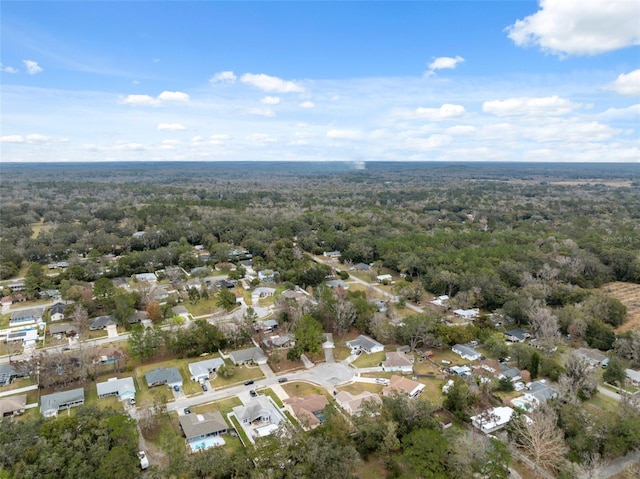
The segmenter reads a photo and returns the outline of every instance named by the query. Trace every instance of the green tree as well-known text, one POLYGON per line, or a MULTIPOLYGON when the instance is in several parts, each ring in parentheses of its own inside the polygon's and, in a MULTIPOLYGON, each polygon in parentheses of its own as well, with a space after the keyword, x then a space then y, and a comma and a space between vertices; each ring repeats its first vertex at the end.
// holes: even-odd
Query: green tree
POLYGON ((295 347, 300 354, 305 353, 316 354, 320 353, 322 349, 323 331, 322 325, 312 316, 307 314, 301 317, 295 330, 296 347, 295 347))
POLYGON ((608 383, 621 386, 623 385, 626 378, 626 373, 621 361, 615 356, 611 357, 603 374, 603 380, 608 383))
POLYGON ((538 377, 540 360, 540 356, 538 352, 534 351, 531 355, 531 357, 529 365, 529 369, 530 375, 532 380, 534 380, 538 377))
POLYGON ((417 429, 409 434, 402 440, 403 452, 399 460, 410 469, 410 474, 405 474, 404 477, 431 479, 447 479, 450 477, 448 473, 448 443, 436 430, 428 429, 417 429))
POLYGON ((236 298, 234 294, 230 290, 226 288, 221 288, 217 295, 216 304, 220 307, 228 311, 232 310, 236 305, 236 298))

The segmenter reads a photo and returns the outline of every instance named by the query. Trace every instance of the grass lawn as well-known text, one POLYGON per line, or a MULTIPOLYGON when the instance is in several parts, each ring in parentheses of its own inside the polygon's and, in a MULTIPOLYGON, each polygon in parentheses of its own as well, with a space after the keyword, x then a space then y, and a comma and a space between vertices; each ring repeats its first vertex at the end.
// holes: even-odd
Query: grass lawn
POLYGON ((0 329, 5 329, 9 327, 9 323, 11 316, 11 314, 0 315, 0 329))
POLYGON ((431 363, 427 361, 419 362, 417 360, 414 364, 414 373, 417 375, 440 374, 440 370, 436 366, 431 363))
POLYGON ((261 392, 272 399, 279 408, 283 408, 285 406, 277 395, 272 389, 268 388, 265 389, 260 391, 261 392))
POLYGON ((211 383, 214 388, 222 388, 238 384, 250 379, 260 379, 264 377, 260 368, 256 366, 233 366, 234 374, 229 378, 224 378, 218 375, 211 383))
POLYGON ((387 471, 384 465, 384 459, 376 455, 370 455, 368 460, 361 462, 359 466, 354 472, 356 476, 360 479, 378 479, 384 477, 386 477, 387 471))
POLYGON ((355 395, 359 394, 366 391, 379 394, 382 390, 384 386, 376 384, 368 383, 355 382, 353 383, 338 387, 337 389, 341 391, 345 391, 355 395))
POLYGON ((216 303, 216 297, 212 295, 208 300, 200 299, 196 304, 186 301, 180 304, 188 310, 191 315, 195 317, 210 314, 212 314, 218 310, 219 308, 216 303))
POLYGON ((239 422, 235 416, 232 416, 231 419, 233 427, 236 431, 238 434, 241 441, 244 445, 245 447, 249 447, 252 444, 239 422))
POLYGON ((27 377, 25 378, 18 378, 14 379, 12 383, 8 386, 2 387, 1 391, 4 392, 13 390, 37 384, 35 377, 32 379, 27 377))
POLYGON ((212 402, 197 406, 191 408, 192 412, 197 413, 209 412, 218 410, 225 418, 228 413, 232 412, 233 407, 240 406, 243 404, 241 400, 235 396, 229 398, 212 402))
POLYGON ((333 353, 335 361, 341 361, 349 357, 351 349, 349 347, 345 346, 339 346, 335 345, 337 346, 333 349, 333 353))
POLYGON ((462 365, 467 364, 470 362, 462 358, 458 355, 449 349, 444 350, 431 348, 434 355, 432 359, 437 364, 442 364, 441 360, 446 360, 451 361, 452 364, 448 365, 442 365, 448 367, 456 365, 462 365))
POLYGON ((303 397, 309 394, 322 394, 326 395, 326 391, 322 388, 305 382, 299 382, 289 382, 281 385, 290 397, 303 397))
POLYGON ((593 411, 598 412, 597 410, 598 408, 600 413, 605 412, 614 411, 618 409, 618 401, 602 394, 596 394, 595 396, 585 402, 585 407, 589 407, 593 411))
POLYGON ((373 367, 378 366, 385 360, 386 356, 385 352, 383 351, 377 353, 367 354, 363 352, 354 362, 353 365, 359 368, 373 367))
POLYGON ((442 380, 433 380, 427 379, 418 381, 425 385, 424 389, 420 395, 420 399, 427 400, 436 406, 441 406, 443 398, 441 390, 443 385, 446 382, 442 380))

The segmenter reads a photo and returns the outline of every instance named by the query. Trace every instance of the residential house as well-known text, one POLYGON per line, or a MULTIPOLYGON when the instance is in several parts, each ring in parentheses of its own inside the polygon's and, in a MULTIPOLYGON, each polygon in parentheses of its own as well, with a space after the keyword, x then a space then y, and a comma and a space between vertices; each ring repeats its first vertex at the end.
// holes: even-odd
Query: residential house
POLYGON ((40 401, 41 403, 40 412, 45 417, 50 417, 57 416, 59 411, 82 405, 85 401, 84 388, 77 388, 71 390, 59 392, 42 396, 40 401))
POLYGON ((225 365, 224 360, 220 358, 214 358, 205 360, 191 363, 187 366, 191 375, 191 380, 196 381, 204 381, 210 379, 210 375, 215 372, 221 367, 225 365))
MULTIPOLYGON (((223 279, 222 280, 216 281, 215 286, 221 289, 224 288, 230 289, 234 288, 236 284, 232 281, 231 281, 223 279)), ((264 289, 268 289, 270 288, 266 288, 264 289)))
POLYGON ((273 402, 267 397, 263 396, 259 396, 254 398, 244 406, 237 406, 232 409, 233 413, 244 428, 247 429, 251 428, 252 436, 262 437, 272 434, 279 426, 284 419, 273 402))
POLYGON ((338 279, 333 279, 335 280, 330 280, 326 281, 326 284, 328 288, 333 289, 339 289, 348 290, 350 285, 346 282, 342 280, 338 279))
POLYGON ((625 373, 627 378, 631 383, 633 386, 640 387, 640 371, 638 371, 630 369, 625 369, 625 373))
POLYGON ((263 332, 267 333, 272 331, 278 328, 279 324, 276 320, 272 319, 271 320, 261 321, 256 321, 254 324, 254 330, 256 333, 263 332))
POLYGON ((219 436, 227 432, 228 425, 219 411, 213 411, 200 414, 194 414, 180 415, 179 420, 181 427, 192 452, 220 445, 224 445, 224 440, 219 436))
POLYGON ((473 426, 480 430, 486 434, 490 434, 504 427, 509 423, 514 412, 512 408, 504 406, 490 409, 471 417, 473 426))
POLYGON ((94 349, 94 352, 92 356, 92 360, 93 364, 111 364, 116 363, 125 359, 125 354, 121 348, 116 346, 108 345, 103 345, 98 349, 94 349))
POLYGON ((10 307, 13 303, 13 298, 10 296, 5 296, 0 299, 0 306, 4 308, 6 308, 10 307))
POLYGON ((445 306, 445 303, 449 300, 449 296, 447 295, 441 295, 435 299, 430 301, 430 303, 439 306, 445 306))
POLYGON ((339 406, 350 415, 355 416, 359 415, 362 409, 364 401, 368 401, 380 405, 383 403, 379 395, 371 392, 365 391, 357 395, 354 395, 346 391, 340 391, 333 396, 339 406))
POLYGON ((258 277, 261 282, 268 283, 273 283, 275 282, 275 278, 278 273, 275 271, 268 269, 267 270, 263 270, 258 272, 258 277))
POLYGON ((189 320, 190 314, 187 309, 186 307, 179 305, 178 306, 174 306, 171 310, 174 315, 177 316, 184 318, 185 320, 189 320))
POLYGON ((20 375, 13 365, 9 364, 0 364, 0 387, 10 385, 15 378, 20 377, 20 375))
POLYGON ((35 328, 24 328, 22 329, 13 331, 9 330, 6 337, 6 342, 9 343, 22 342, 24 348, 35 347, 35 344, 38 339, 38 330, 35 328))
POLYGON ((449 368, 450 372, 457 375, 461 377, 464 376, 470 376, 471 374, 471 370, 472 369, 467 366, 453 366, 449 368))
POLYGON ((275 294, 276 290, 275 288, 263 287, 257 287, 252 293, 252 298, 260 298, 273 296, 275 294))
POLYGON ((128 319, 128 323, 131 324, 136 324, 148 319, 148 313, 145 311, 135 310, 132 314, 128 319))
POLYGON ((89 330, 93 331, 105 329, 106 327, 116 325, 117 323, 113 317, 109 315, 103 315, 105 316, 100 316, 89 320, 89 330))
POLYGON ((529 384, 527 390, 524 394, 524 399, 536 407, 546 403, 548 400, 559 396, 559 392, 548 384, 543 379, 529 384))
POLYGON ((413 371, 413 356, 409 354, 398 352, 386 352, 386 360, 382 364, 382 370, 386 372, 392 371, 393 372, 399 372, 402 374, 411 374, 413 371))
POLYGON ((382 274, 384 275, 380 275, 376 276, 376 280, 380 283, 382 284, 385 283, 389 284, 393 283, 393 278, 391 274, 382 274))
POLYGON ((17 292, 24 291, 25 289, 25 282, 21 280, 19 281, 15 281, 11 283, 10 282, 7 286, 10 290, 12 293, 17 292))
POLYGON ((174 367, 169 368, 157 368, 152 371, 145 374, 145 377, 148 387, 153 387, 163 385, 167 385, 171 387, 176 386, 182 387, 183 382, 182 377, 178 369, 174 367))
POLYGON ((413 398, 420 394, 425 389, 425 385, 416 381, 396 375, 392 375, 390 379, 389 385, 385 386, 381 392, 382 396, 391 396, 398 393, 403 393, 413 398))
POLYGON ((29 308, 31 309, 20 311, 16 311, 12 313, 10 319, 9 323, 9 327, 26 325, 36 323, 42 323, 42 310, 39 308, 29 308))
POLYGON ((351 348, 351 354, 358 354, 363 351, 368 354, 370 354, 384 351, 384 345, 378 342, 367 336, 359 335, 358 337, 352 340, 346 342, 346 345, 351 348))
POLYGON ((480 359, 482 355, 477 351, 471 347, 459 344, 457 344, 452 347, 452 351, 460 356, 464 359, 466 359, 470 361, 474 361, 480 359))
POLYGON ((286 348, 291 347, 295 345, 295 337, 290 334, 284 334, 282 335, 274 335, 263 339, 263 343, 265 347, 270 348, 286 348))
POLYGON ((479 314, 479 309, 477 308, 473 308, 475 309, 457 309, 453 311, 454 315, 462 319, 469 320, 476 318, 479 314))
POLYGON ((64 311, 67 306, 67 305, 61 302, 55 302, 57 303, 53 304, 50 310, 50 317, 51 321, 60 321, 64 319, 64 311))
POLYGON ((334 259, 339 259, 341 255, 341 252, 339 251, 330 251, 328 252, 323 252, 323 256, 327 258, 334 259))
POLYGON ((516 382, 522 379, 522 375, 520 369, 513 367, 506 366, 508 365, 501 364, 502 372, 499 378, 505 377, 509 379, 513 382, 516 382))
POLYGON ((140 273, 135 275, 135 279, 140 282, 155 283, 156 283, 158 279, 155 273, 140 273))
POLYGON ((525 331, 521 328, 515 328, 504 332, 505 339, 513 343, 521 343, 531 336, 528 332, 525 331))
POLYGON ((0 418, 8 416, 13 416, 23 414, 26 408, 27 394, 22 394, 1 398, 0 399, 0 418))
POLYGON ((235 365, 250 364, 254 363, 259 365, 266 364, 268 359, 264 352, 261 348, 257 347, 249 348, 230 352, 228 356, 235 365))
POLYGON ((300 419, 301 423, 310 428, 313 428, 321 424, 324 420, 324 409, 329 403, 327 397, 322 394, 309 394, 303 398, 295 397, 286 399, 282 402, 289 405, 294 414, 300 419))
POLYGON ((587 362, 590 366, 595 367, 601 366, 603 361, 608 358, 603 353, 596 349, 584 348, 579 348, 575 350, 575 355, 583 361, 587 362))
POLYGON ((124 378, 110 378, 104 382, 96 383, 98 398, 105 398, 113 396, 117 396, 119 401, 128 400, 135 397, 136 391, 133 379, 129 376, 124 378))
POLYGON ((358 263, 352 268, 357 271, 366 272, 370 271, 371 267, 369 264, 362 263, 358 263))

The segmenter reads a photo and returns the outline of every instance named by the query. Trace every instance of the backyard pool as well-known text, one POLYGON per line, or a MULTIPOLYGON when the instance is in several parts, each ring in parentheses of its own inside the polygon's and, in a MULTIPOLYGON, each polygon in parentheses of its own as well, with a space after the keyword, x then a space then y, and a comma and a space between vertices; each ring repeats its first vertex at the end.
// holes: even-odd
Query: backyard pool
POLYGON ((224 445, 225 443, 224 439, 218 436, 209 437, 190 442, 189 445, 192 452, 196 452, 202 450, 221 445, 224 445))

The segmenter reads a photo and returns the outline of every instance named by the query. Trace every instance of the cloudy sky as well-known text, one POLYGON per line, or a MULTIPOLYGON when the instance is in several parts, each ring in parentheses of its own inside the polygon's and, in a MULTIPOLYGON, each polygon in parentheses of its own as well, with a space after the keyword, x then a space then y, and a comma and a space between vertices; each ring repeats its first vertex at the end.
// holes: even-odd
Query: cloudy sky
POLYGON ((32 2, 3 0, 0 30, 0 145, 1 161, 218 160, 568 161, 640 162, 640 0, 604 0, 349 2, 213 2, 32 2))

